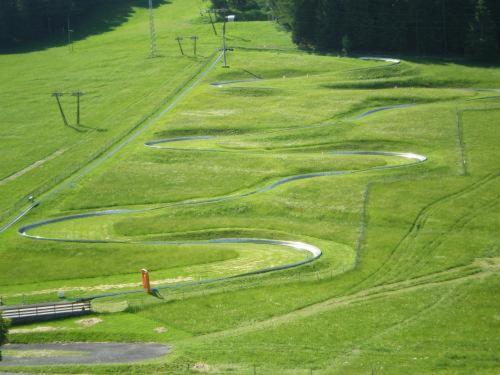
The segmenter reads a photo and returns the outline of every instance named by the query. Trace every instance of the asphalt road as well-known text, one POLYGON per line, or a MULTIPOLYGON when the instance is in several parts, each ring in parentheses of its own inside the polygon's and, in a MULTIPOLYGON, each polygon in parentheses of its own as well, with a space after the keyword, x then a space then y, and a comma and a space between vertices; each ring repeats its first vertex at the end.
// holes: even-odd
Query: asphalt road
POLYGON ((118 363, 128 363, 153 359, 161 357, 169 353, 170 347, 162 344, 144 343, 50 343, 48 344, 10 344, 1 348, 4 353, 3 359, 0 363, 0 367, 5 366, 55 365, 70 364, 95 364, 118 363), (9 352, 16 352, 20 355, 11 356, 9 352), (57 352, 62 352, 58 356, 57 352))

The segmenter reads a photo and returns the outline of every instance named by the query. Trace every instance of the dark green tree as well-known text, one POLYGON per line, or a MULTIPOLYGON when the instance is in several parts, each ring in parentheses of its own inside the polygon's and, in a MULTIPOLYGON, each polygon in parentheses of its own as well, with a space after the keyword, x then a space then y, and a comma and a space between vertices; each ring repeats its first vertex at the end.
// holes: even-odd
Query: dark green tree
POLYGON ((304 47, 310 47, 316 44, 317 38, 316 32, 317 22, 318 24, 317 18, 318 0, 295 0, 294 4, 292 28, 292 37, 294 42, 304 47))
MULTIPOLYGON (((212 0, 212 9, 227 9, 227 13, 235 14, 239 20, 260 20, 267 19, 268 5, 267 0, 212 0)), ((220 18, 225 15, 219 14, 220 18)))
MULTIPOLYGON (((0 0, 0 48, 5 47, 10 47, 32 41, 40 40, 51 37, 56 37, 62 40, 67 29, 68 18, 70 19, 72 28, 77 25, 95 10, 101 11, 104 16, 113 19, 113 10, 119 10, 125 8, 130 9, 132 2, 129 0, 77 0, 0 0), (107 11, 102 11, 103 6, 107 8, 107 11)), ((144 5, 148 4, 144 1, 144 5)))
POLYGON ((270 9, 270 12, 277 21, 282 25, 289 29, 293 28, 292 27, 295 5, 295 0, 269 0, 268 5, 270 9))
POLYGON ((343 0, 318 0, 315 9, 315 17, 311 29, 315 34, 308 37, 310 40, 315 42, 316 46, 324 50, 332 49, 339 50, 341 49, 342 38, 344 34, 342 33, 344 21, 343 22, 344 8, 343 0))
POLYGON ((497 55, 497 45, 495 24, 492 19, 491 14, 486 4, 485 0, 476 0, 474 17, 473 18, 469 25, 469 31, 467 37, 466 51, 468 56, 477 60, 493 60, 497 55))
POLYGON ((488 0, 487 2, 487 6, 491 13, 492 19, 496 26, 496 31, 497 31, 496 35, 497 45, 497 51, 500 51, 500 1, 496 0, 488 0))
MULTIPOLYGON (((7 342, 7 338, 8 326, 7 322, 2 318, 1 313, 0 315, 0 348, 7 342)), ((0 361, 2 360, 2 354, 0 349, 0 361)))
POLYGON ((0 45, 5 44, 11 44, 14 40, 14 30, 16 26, 18 13, 15 4, 15 0, 0 0, 0 45))
POLYGON ((342 39, 342 54, 343 56, 347 56, 349 53, 351 49, 352 45, 351 40, 348 35, 345 35, 342 39))

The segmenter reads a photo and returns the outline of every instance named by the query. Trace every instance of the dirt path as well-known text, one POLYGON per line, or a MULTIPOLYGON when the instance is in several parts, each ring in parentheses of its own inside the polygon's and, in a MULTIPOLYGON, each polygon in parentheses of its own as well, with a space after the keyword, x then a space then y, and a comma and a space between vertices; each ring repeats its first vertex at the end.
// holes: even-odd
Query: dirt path
POLYGON ((67 149, 61 149, 43 159, 37 161, 25 168, 5 178, 0 180, 0 186, 1 186, 18 178, 40 166, 47 162, 48 162, 54 159, 64 153, 67 149))

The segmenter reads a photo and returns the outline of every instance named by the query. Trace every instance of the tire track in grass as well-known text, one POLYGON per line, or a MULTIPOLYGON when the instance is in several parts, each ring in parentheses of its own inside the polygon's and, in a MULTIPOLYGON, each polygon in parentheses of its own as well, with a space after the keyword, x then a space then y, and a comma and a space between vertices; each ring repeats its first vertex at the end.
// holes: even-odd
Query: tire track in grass
MULTIPOLYGON (((471 208, 471 212, 467 212, 454 221, 444 232, 438 234, 422 247, 415 251, 410 248, 416 241, 419 234, 414 237, 412 241, 406 243, 404 251, 401 249, 401 256, 387 268, 385 269, 384 282, 393 282, 397 280, 400 275, 406 275, 406 277, 415 274, 431 261, 429 257, 432 253, 435 250, 446 241, 449 236, 461 230, 469 223, 477 217, 483 214, 483 209, 494 207, 498 204, 498 199, 494 198, 493 201, 489 200, 480 203, 483 203, 478 207, 471 208)), ((424 230, 424 227, 420 227, 420 232, 424 230)))
MULTIPOLYGON (((462 116, 465 111, 495 111, 499 109, 495 107, 493 108, 469 108, 462 110, 456 110, 457 141, 460 151, 460 157, 462 168, 462 175, 468 177, 469 173, 464 139, 463 134, 463 120, 462 116)), ((432 213, 424 213, 420 220, 414 221, 410 230, 418 229, 423 228, 428 218, 432 213)), ((488 175, 481 180, 470 185, 470 187, 474 187, 476 183, 480 184, 475 189, 481 188, 481 185, 489 183, 491 179, 497 178, 500 174, 500 172, 496 172, 488 175)), ((467 191, 458 191, 459 195, 451 198, 455 199, 459 199, 461 196, 470 193, 467 191)), ((420 267, 420 269, 430 262, 430 260, 424 261, 419 258, 418 261, 420 263, 424 262, 424 265, 420 267)), ((377 272, 383 269, 387 263, 386 261, 378 270, 377 272)), ((417 233, 412 236, 412 241, 417 237, 418 233, 417 233)), ((492 203, 486 203, 484 207, 488 207, 492 203)), ((495 199, 492 204, 496 206, 497 200, 495 199)), ((401 241, 406 241, 405 235, 401 241)), ((438 242, 437 246, 445 239, 441 239, 441 242, 438 242)), ((458 224, 464 221, 459 220, 458 224)), ((464 227, 467 223, 467 222, 463 223, 464 227)), ((439 208, 435 208, 436 212, 439 208)), ((394 254, 394 250, 390 255, 394 254)), ((407 266, 407 270, 411 267, 407 266)), ((439 238, 434 240, 439 241, 439 238)), ((440 202, 444 204, 447 202, 440 202)), ((435 242, 432 240, 431 244, 435 242)), ((449 234, 448 232, 443 235, 449 234)), ((397 245, 400 246, 401 242, 397 245)), ((461 219, 465 220, 465 217, 461 219)))
POLYGON ((456 119, 457 137, 457 141, 459 149, 460 155, 460 159, 462 170, 462 176, 468 176, 469 172, 468 171, 468 165, 466 156, 465 145, 463 134, 462 117, 462 111, 456 110, 456 119))
MULTIPOLYGON (((496 198, 491 201, 488 201, 469 215, 464 215, 455 222, 452 228, 442 235, 431 241, 428 246, 424 247, 424 250, 431 251, 435 250, 445 242, 448 237, 462 230, 475 219, 484 215, 484 210, 489 209, 495 210, 498 206, 500 199, 496 198)), ((407 273, 412 272, 413 274, 417 274, 422 271, 433 261, 428 255, 427 257, 417 257, 416 262, 411 264, 407 264, 407 273)))
POLYGON ((314 303, 285 314, 256 322, 254 321, 239 327, 198 336, 198 337, 186 339, 185 341, 204 340, 232 337, 263 330, 276 328, 282 325, 294 322, 298 320, 305 319, 343 307, 359 303, 367 302, 378 299, 410 292, 422 290, 438 286, 450 286, 457 287, 468 281, 481 280, 492 275, 500 273, 500 258, 489 259, 493 264, 478 259, 473 265, 477 268, 471 272, 471 266, 464 266, 455 268, 414 279, 370 288, 345 296, 330 298, 318 303, 314 303), (435 280, 436 277, 445 278, 441 280, 435 280))
POLYGON ((368 208, 370 193, 371 188, 372 184, 370 181, 367 185, 363 194, 363 203, 360 218, 360 225, 358 239, 356 245, 356 257, 354 267, 355 268, 358 266, 361 258, 361 254, 362 248, 365 243, 367 225, 368 215, 368 208))
POLYGON ((420 320, 439 308, 444 304, 448 304, 461 298, 465 295, 465 288, 459 290, 460 283, 456 283, 451 285, 449 290, 442 294, 439 299, 430 303, 421 310, 414 313, 364 340, 352 345, 357 350, 346 350, 336 358, 333 359, 333 363, 329 366, 333 367, 338 366, 351 359, 355 356, 359 356, 363 350, 362 347, 369 345, 375 342, 379 339, 403 328, 411 325, 420 320))
POLYGON ((477 181, 459 190, 443 196, 427 204, 420 210, 406 233, 392 250, 386 260, 381 263, 380 266, 360 281, 357 285, 347 291, 352 291, 364 286, 367 282, 378 283, 377 278, 379 274, 385 275, 387 265, 394 261, 399 255, 400 248, 405 244, 414 240, 429 218, 435 211, 439 210, 440 206, 480 188, 484 185, 497 178, 500 174, 500 173, 492 173, 477 181))

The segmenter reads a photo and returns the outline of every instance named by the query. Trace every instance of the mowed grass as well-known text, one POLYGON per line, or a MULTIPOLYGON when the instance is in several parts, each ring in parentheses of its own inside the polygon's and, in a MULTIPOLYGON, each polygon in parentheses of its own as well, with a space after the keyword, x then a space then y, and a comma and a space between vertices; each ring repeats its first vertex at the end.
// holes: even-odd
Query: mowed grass
MULTIPOLYGON (((139 208, 141 212, 63 222, 34 230, 33 234, 59 238, 138 241, 187 241, 220 238, 267 238, 307 242, 321 248, 324 255, 316 262, 297 268, 213 284, 182 286, 182 282, 229 275, 300 259, 303 255, 276 247, 247 245, 155 246, 140 244, 79 244, 35 241, 19 237, 14 229, 1 236, 0 290, 16 303, 24 292, 31 301, 54 299, 57 289, 67 289, 70 296, 134 289, 140 267, 150 267, 155 281, 166 279, 162 301, 140 293, 95 301, 99 313, 102 323, 83 328, 75 319, 29 326, 9 336, 12 342, 93 341, 166 342, 174 346, 172 354, 153 363, 128 365, 40 367, 30 372, 69 373, 192 373, 198 365, 213 373, 303 374, 360 373, 495 373, 498 369, 498 316, 499 226, 498 124, 500 106, 494 92, 472 90, 500 88, 499 67, 470 67, 451 62, 414 60, 391 66, 386 63, 308 54, 292 50, 286 35, 267 22, 231 24, 230 35, 235 51, 229 55, 231 69, 216 68, 168 114, 158 120, 137 139, 94 170, 51 197, 22 221, 22 225, 46 218, 113 207, 139 208), (329 176, 291 182, 269 191, 238 198, 237 194, 249 192, 288 176, 325 171, 359 171, 352 174, 329 176), (403 158, 365 155, 332 155, 332 151, 406 151, 428 156, 426 163, 410 166, 403 158), (146 141, 172 137, 209 135, 215 138, 162 144, 160 150, 143 146, 146 141), (169 206, 165 204, 228 195, 234 199, 208 204, 169 206), (377 112, 360 119, 360 115, 375 108, 403 104, 413 106, 377 112), (263 79, 213 88, 212 82, 250 79, 257 76, 263 79)), ((177 9, 178 1, 160 7, 158 13, 186 15, 187 27, 198 25, 197 10, 192 4, 177 9)), ((118 39, 119 29, 101 36, 118 39)), ((123 29, 140 21, 134 17, 123 29)))
MULTIPOLYGON (((0 216, 2 222, 24 203, 24 199, 33 192, 40 195, 85 165, 142 123, 191 79, 215 51, 221 41, 213 34, 206 18, 191 12, 198 7, 207 7, 199 0, 167 3, 155 10, 158 41, 158 58, 149 58, 149 26, 147 9, 141 7, 133 8, 127 20, 112 31, 93 35, 74 43, 74 52, 66 46, 46 48, 40 51, 2 55, 0 59, 1 102, 0 131, 2 142, 2 162, 0 166, 0 216), (63 125, 55 99, 50 95, 55 92, 67 93, 60 99, 71 126, 63 125), (70 94, 82 90, 82 126, 76 126, 76 101, 70 94), (186 55, 181 57, 175 37, 180 34, 186 34, 186 55), (199 35, 198 54, 194 57, 189 35, 199 35)), ((256 33, 265 33, 274 29, 269 23, 257 23, 251 28, 256 33)), ((99 13, 82 27, 91 28, 102 21, 99 13)), ((292 47, 284 32, 275 45, 292 47)), ((103 12, 112 12, 116 4, 110 3, 103 12)))

